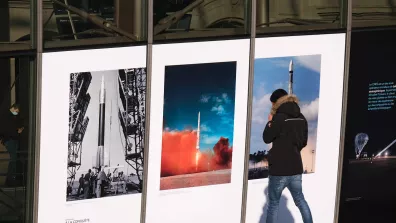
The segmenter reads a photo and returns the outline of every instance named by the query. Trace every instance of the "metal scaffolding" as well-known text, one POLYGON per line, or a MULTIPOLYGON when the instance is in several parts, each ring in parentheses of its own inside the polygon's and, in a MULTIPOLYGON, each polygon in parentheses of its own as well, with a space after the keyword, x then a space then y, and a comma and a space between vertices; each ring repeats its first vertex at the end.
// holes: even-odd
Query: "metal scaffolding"
POLYGON ((69 124, 68 147, 68 185, 71 186, 75 178, 76 172, 81 166, 82 144, 87 127, 89 122, 89 118, 85 116, 91 98, 87 91, 92 79, 92 75, 88 71, 83 73, 72 73, 70 76, 69 108, 69 124))
POLYGON ((125 140, 124 153, 126 162, 136 171, 136 175, 140 184, 136 186, 141 193, 143 182, 143 161, 144 145, 145 123, 146 112, 145 111, 146 85, 146 68, 135 68, 133 69, 129 69, 119 70, 119 76, 118 80, 119 86, 119 92, 122 104, 120 105, 118 114, 125 140))

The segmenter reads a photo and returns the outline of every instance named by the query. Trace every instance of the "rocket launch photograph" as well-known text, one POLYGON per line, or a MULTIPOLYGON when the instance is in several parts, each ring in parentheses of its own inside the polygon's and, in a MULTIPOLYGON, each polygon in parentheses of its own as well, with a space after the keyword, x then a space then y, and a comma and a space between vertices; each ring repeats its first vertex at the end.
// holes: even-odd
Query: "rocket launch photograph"
POLYGON ((66 201, 74 201, 106 197, 141 193, 143 182, 143 161, 145 121, 146 73, 146 68, 133 68, 107 71, 74 73, 70 74, 69 111, 69 133, 68 137, 67 190, 66 201))
POLYGON ((301 151, 301 156, 303 163, 303 170, 305 174, 315 173, 316 143, 318 121, 319 101, 320 79, 321 55, 306 55, 302 56, 298 56, 271 58, 256 58, 254 64, 253 104, 249 161, 249 169, 248 180, 268 178, 268 157, 271 152, 271 144, 265 144, 263 140, 263 131, 267 123, 272 108, 277 105, 278 101, 273 105, 270 99, 272 93, 278 89, 283 89, 289 94, 283 97, 293 98, 298 104, 308 123, 308 140, 307 144, 301 151))
POLYGON ((164 104, 160 184, 160 190, 164 190, 231 183, 231 177, 234 130, 234 120, 237 62, 221 62, 217 63, 211 63, 165 66, 164 104))

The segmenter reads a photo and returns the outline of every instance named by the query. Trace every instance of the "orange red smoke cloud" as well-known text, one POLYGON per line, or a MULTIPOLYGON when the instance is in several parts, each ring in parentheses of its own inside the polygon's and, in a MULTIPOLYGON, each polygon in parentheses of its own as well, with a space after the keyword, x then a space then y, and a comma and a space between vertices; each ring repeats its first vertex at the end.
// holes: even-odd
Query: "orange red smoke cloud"
POLYGON ((220 137, 217 143, 214 145, 212 150, 202 151, 197 151, 196 147, 197 139, 197 135, 196 131, 187 130, 189 131, 164 131, 162 137, 161 171, 161 177, 210 171, 224 169, 230 169, 232 165, 232 148, 230 146, 227 138, 220 137))

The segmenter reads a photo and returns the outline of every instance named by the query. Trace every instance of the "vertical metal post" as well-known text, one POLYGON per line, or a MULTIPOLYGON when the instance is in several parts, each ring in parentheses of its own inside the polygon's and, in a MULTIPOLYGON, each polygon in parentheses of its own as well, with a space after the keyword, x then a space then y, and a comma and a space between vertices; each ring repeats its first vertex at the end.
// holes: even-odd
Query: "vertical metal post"
POLYGON ((147 44, 146 67, 146 88, 145 111, 145 117, 146 115, 145 123, 144 146, 144 156, 143 163, 144 161, 143 174, 143 184, 141 200, 141 218, 140 223, 145 223, 146 219, 147 191, 148 169, 149 153, 149 144, 150 126, 151 90, 152 68, 152 61, 153 27, 153 0, 147 0, 147 9, 146 7, 147 13, 147 44))
POLYGON ((242 194, 241 217, 241 223, 244 223, 246 219, 247 200, 248 180, 249 163, 250 145, 251 128, 252 106, 253 101, 252 99, 253 93, 254 71, 255 47, 256 25, 256 0, 252 0, 251 9, 251 23, 250 42, 249 65, 248 95, 247 108, 247 114, 245 144, 245 157, 244 165, 243 188, 242 194))
POLYGON ((339 152, 339 158, 338 169, 337 184, 336 197, 334 215, 334 223, 338 223, 339 214, 339 210, 341 199, 340 194, 341 196, 341 186, 343 169, 344 149, 345 134, 346 120, 347 109, 348 95, 349 74, 350 52, 351 41, 352 21, 352 0, 344 0, 344 2, 347 2, 347 6, 346 29, 345 52, 344 68, 343 91, 343 97, 341 125, 340 135, 339 152))
POLYGON ((41 110, 41 91, 42 63, 43 41, 43 11, 42 13, 43 5, 43 0, 38 0, 34 1, 31 1, 32 10, 31 17, 32 24, 31 35, 32 45, 36 50, 36 60, 31 62, 31 85, 30 83, 31 90, 30 107, 31 105, 30 114, 29 134, 31 134, 29 142, 30 147, 31 163, 29 166, 31 170, 29 175, 32 179, 33 186, 31 192, 33 194, 31 203, 32 205, 31 210, 33 214, 31 222, 38 223, 38 211, 39 183, 40 145, 40 132, 41 110))

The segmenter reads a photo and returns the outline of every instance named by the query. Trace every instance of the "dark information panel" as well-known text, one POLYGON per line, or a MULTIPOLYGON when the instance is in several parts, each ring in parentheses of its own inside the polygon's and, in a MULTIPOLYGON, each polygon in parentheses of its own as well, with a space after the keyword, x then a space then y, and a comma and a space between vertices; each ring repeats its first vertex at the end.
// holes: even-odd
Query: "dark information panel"
POLYGON ((381 30, 361 31, 352 33, 350 65, 347 116, 344 150, 344 161, 341 193, 340 212, 339 223, 360 222, 379 222, 383 223, 396 222, 396 108, 396 29, 392 30, 381 30))

